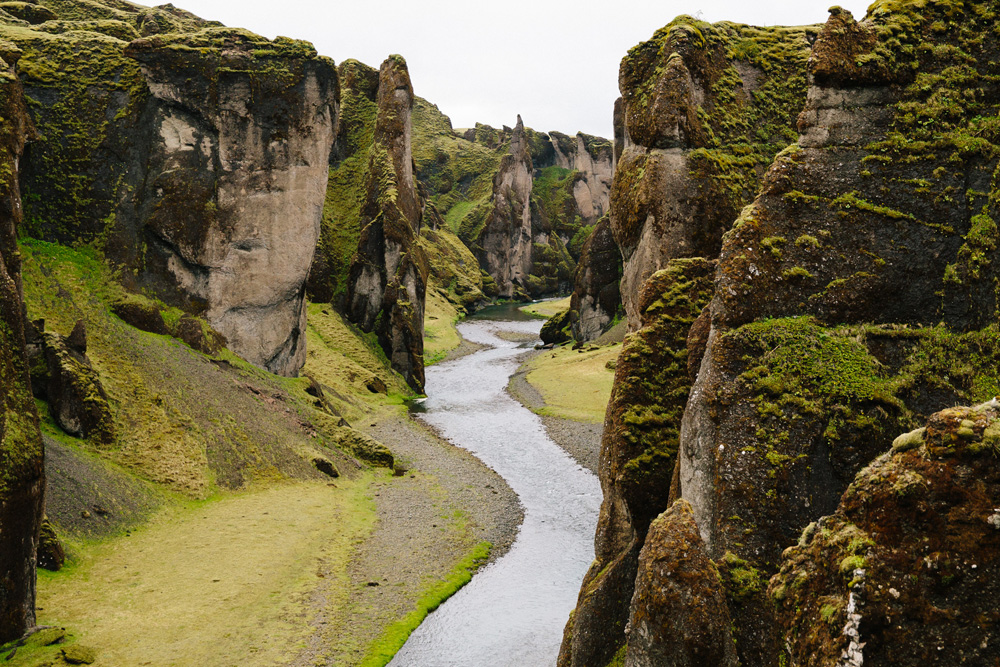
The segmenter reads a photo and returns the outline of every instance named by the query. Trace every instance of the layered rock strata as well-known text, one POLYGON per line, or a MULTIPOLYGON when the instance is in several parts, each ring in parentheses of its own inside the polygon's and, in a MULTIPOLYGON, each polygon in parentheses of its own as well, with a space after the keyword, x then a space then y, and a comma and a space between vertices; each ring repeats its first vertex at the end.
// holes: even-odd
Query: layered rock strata
POLYGON ((360 209, 360 235, 357 252, 351 266, 346 295, 346 307, 349 318, 366 332, 374 331, 393 368, 402 374, 413 390, 422 391, 424 380, 423 355, 423 325, 424 303, 429 269, 426 256, 418 244, 422 207, 414 177, 412 154, 412 121, 413 91, 405 61, 399 56, 391 56, 380 67, 377 97, 377 114, 369 157, 364 199, 360 209))
POLYGON ((18 638, 35 625, 35 589, 36 555, 43 510, 44 475, 42 442, 36 409, 32 395, 25 348, 24 325, 25 314, 21 278, 21 263, 16 238, 22 215, 19 181, 19 166, 25 143, 35 135, 16 70, 21 53, 12 43, 0 41, 0 114, 4 118, 0 128, 0 376, 3 380, 0 384, 0 643, 18 638))

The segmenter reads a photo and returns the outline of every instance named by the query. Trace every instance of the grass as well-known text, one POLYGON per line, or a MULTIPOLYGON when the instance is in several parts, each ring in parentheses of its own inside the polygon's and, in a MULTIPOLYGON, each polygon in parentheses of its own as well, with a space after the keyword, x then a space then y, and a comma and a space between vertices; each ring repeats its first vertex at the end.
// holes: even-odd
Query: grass
POLYGON ((448 352, 458 347, 461 343, 462 339, 455 326, 460 316, 458 311, 453 304, 446 299, 436 290, 428 290, 425 305, 424 330, 424 353, 425 365, 429 366, 442 360, 448 352))
POLYGON ((229 494, 207 502, 184 501, 160 513, 146 526, 125 536, 73 545, 75 556, 68 568, 56 573, 39 571, 39 624, 72 627, 83 643, 98 649, 100 664, 269 665, 281 663, 294 648, 303 646, 310 630, 306 597, 319 583, 332 579, 325 593, 327 606, 335 606, 347 597, 349 557, 354 543, 368 534, 375 523, 375 510, 367 489, 372 476, 369 472, 355 481, 338 480, 336 489, 321 482, 279 484, 267 489, 229 494))
POLYGON ((434 583, 420 599, 415 609, 387 629, 383 634, 369 649, 367 658, 361 663, 361 667, 382 667, 388 663, 404 644, 409 636, 420 624, 426 616, 471 580, 473 574, 488 558, 492 545, 488 542, 482 542, 467 556, 459 562, 446 579, 434 583))
POLYGON ((523 312, 547 318, 551 317, 570 308, 571 296, 558 299, 549 299, 532 303, 520 308, 523 312))
POLYGON ((538 411, 541 414, 588 423, 603 423, 608 402, 610 397, 615 372, 607 367, 608 363, 616 360, 622 348, 619 343, 610 346, 584 351, 572 350, 569 346, 561 347, 531 359, 527 364, 527 381, 540 392, 546 405, 538 411))

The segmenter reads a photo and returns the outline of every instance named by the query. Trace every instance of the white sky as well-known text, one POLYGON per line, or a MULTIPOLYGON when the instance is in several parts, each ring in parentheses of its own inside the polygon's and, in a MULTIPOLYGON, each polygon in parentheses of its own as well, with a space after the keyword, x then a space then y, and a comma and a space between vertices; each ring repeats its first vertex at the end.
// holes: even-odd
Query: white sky
MULTIPOLYGON (((680 14, 692 14, 711 22, 727 20, 758 25, 800 25, 825 22, 833 0, 515 0, 493 3, 452 0, 355 0, 351 2, 324 2, 320 0, 172 0, 174 4, 205 18, 248 29, 270 38, 282 35, 311 41, 321 54, 332 57, 338 63, 351 57, 377 68, 387 55, 397 52, 406 58, 416 94, 439 106, 456 128, 473 126, 476 121, 496 126, 513 125, 520 113, 526 125, 539 131, 584 132, 611 138, 613 101, 618 97, 617 78, 619 63, 626 51, 680 14)), ((841 0, 841 5, 862 19, 869 1, 841 0)))

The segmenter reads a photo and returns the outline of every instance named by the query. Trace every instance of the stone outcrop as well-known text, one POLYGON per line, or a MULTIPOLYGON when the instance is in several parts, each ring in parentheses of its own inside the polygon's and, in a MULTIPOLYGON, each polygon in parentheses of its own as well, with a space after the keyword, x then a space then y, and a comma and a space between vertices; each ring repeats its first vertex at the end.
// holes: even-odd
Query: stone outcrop
POLYGON ((294 375, 305 362, 305 319, 304 286, 318 237, 337 113, 337 77, 330 62, 317 57, 309 45, 289 40, 271 43, 236 31, 212 28, 175 41, 153 37, 131 43, 125 53, 139 62, 152 99, 149 110, 151 139, 143 188, 137 194, 137 215, 143 226, 135 231, 147 248, 138 277, 138 284, 204 317, 238 355, 277 374, 294 375))
POLYGON ((38 320, 27 324, 26 338, 28 358, 31 370, 32 390, 35 396, 48 401, 53 419, 61 429, 72 436, 87 439, 99 446, 113 445, 115 438, 114 423, 107 397, 98 373, 86 354, 86 335, 83 320, 78 321, 68 338, 52 331, 44 331, 44 321, 38 320))
MULTIPOLYGON (((589 575, 563 645, 562 664, 605 664, 625 637, 606 630, 622 623, 621 591, 631 584, 620 554, 635 554, 641 518, 657 516, 675 496, 689 501, 706 553, 722 577, 739 663, 745 667, 803 664, 868 664, 918 663, 947 614, 932 622, 927 645, 887 648, 896 613, 887 605, 865 612, 866 596, 890 596, 883 578, 874 589, 852 576, 869 548, 819 532, 805 536, 799 552, 812 562, 771 582, 776 596, 799 596, 777 614, 763 584, 782 567, 783 550, 797 544, 805 526, 866 497, 846 490, 859 472, 889 449, 897 433, 918 427, 943 406, 980 402, 1000 392, 997 364, 997 183, 998 135, 993 131, 1000 95, 989 74, 997 58, 994 13, 959 14, 944 5, 876 5, 861 23, 837 7, 815 42, 808 66, 810 86, 797 122, 800 141, 777 154, 764 175, 743 185, 760 189, 722 238, 712 301, 689 329, 684 364, 695 379, 685 406, 662 421, 681 430, 674 474, 668 483, 664 466, 639 465, 656 474, 655 494, 633 505, 616 489, 608 462, 628 450, 605 437, 601 474, 606 496, 596 540, 599 567, 589 575), (807 573, 816 583, 814 593, 789 593, 807 573), (618 543, 609 559, 601 546, 618 543)), ((638 224, 693 201, 690 188, 697 178, 671 181, 667 195, 649 179, 665 172, 652 164, 675 159, 685 172, 710 152, 685 147, 712 140, 705 117, 712 97, 697 98, 716 33, 686 20, 631 52, 622 67, 626 139, 612 194, 612 224, 626 260, 623 294, 630 319, 643 308, 629 277, 630 254, 641 253, 644 236, 658 241, 674 233, 638 224), (673 41, 677 56, 657 61, 673 41)), ((759 53, 748 41, 731 44, 727 53, 747 59, 735 72, 746 87, 772 76, 762 52, 783 59, 782 39, 816 34, 811 28, 779 32, 759 53)), ((911 511, 882 498, 878 519, 896 539, 911 511)), ((978 439, 990 421, 964 415, 963 437, 978 439)), ((654 379, 664 364, 650 363, 630 373, 637 386, 654 379)), ((859 476, 874 485, 876 474, 911 478, 878 462, 859 476)), ((946 543, 948 528, 939 521, 924 534, 932 545, 946 543)), ((762 126, 752 104, 729 120, 762 126)), ((964 652, 976 656, 979 639, 958 632, 964 652)), ((695 237, 679 235, 669 246, 691 248, 695 237)), ((939 613, 947 606, 913 607, 913 615, 939 613)), ((828 524, 838 534, 842 518, 828 524)), ((612 405, 623 381, 617 376, 612 405)), ((731 150, 721 164, 740 156, 731 150)))
POLYGON ((577 312, 577 321, 572 325, 573 336, 576 340, 585 342, 595 339, 607 330, 619 313, 621 306, 621 298, 619 285, 622 273, 621 253, 614 239, 609 218, 604 217, 598 223, 584 244, 577 267, 570 309, 577 312))
POLYGON ((532 220, 530 202, 531 198, 533 166, 524 133, 524 124, 519 115, 518 120, 510 141, 508 153, 504 156, 493 181, 492 211, 489 215, 473 249, 482 267, 492 278, 496 285, 498 295, 505 298, 524 297, 532 267, 532 220))
POLYGON ((3 380, 0 384, 0 643, 18 638, 35 625, 35 589, 36 555, 43 509, 44 476, 42 443, 37 414, 31 391, 24 335, 24 311, 20 258, 16 238, 22 215, 19 181, 19 165, 26 141, 33 138, 34 130, 15 68, 21 53, 12 43, 0 41, 0 141, 0 376, 3 380))
POLYGON ((640 554, 635 590, 630 609, 627 649, 624 664, 628 667, 734 667, 738 665, 721 575, 714 562, 707 556, 687 501, 679 500, 653 522, 640 554))
POLYGON ((330 60, 319 58, 309 44, 281 37, 273 42, 241 30, 225 28, 171 7, 148 9, 122 3, 89 2, 78 6, 52 5, 59 18, 31 29, 10 29, 0 20, 0 31, 25 51, 22 76, 35 120, 43 137, 24 157, 26 229, 32 236, 60 242, 91 241, 106 245, 108 258, 123 267, 122 279, 130 289, 147 292, 204 318, 227 338, 232 351, 275 373, 294 376, 304 361, 304 284, 317 240, 337 115, 337 77, 330 60))
POLYGON ((795 119, 804 102, 806 90, 805 65, 817 28, 759 28, 730 23, 710 24, 682 16, 630 51, 621 64, 619 80, 622 96, 619 116, 622 128, 621 147, 610 197, 611 223, 624 260, 621 294, 631 330, 639 327, 640 313, 636 300, 644 280, 674 257, 717 257, 723 236, 744 206, 754 199, 761 177, 776 153, 796 139, 795 119))
POLYGON ((423 355, 423 313, 428 271, 427 259, 418 244, 422 207, 414 177, 412 154, 412 119, 413 91, 405 61, 399 56, 390 56, 380 68, 373 142, 369 155, 364 198, 360 210, 360 237, 357 251, 351 266, 346 297, 346 308, 349 318, 363 330, 375 332, 394 369, 401 373, 412 388, 422 392, 424 380, 423 355))
POLYGON ((711 297, 714 263, 700 258, 674 260, 646 283, 640 302, 644 326, 627 337, 615 368, 615 381, 604 424, 599 471, 604 496, 595 537, 595 559, 582 584, 571 632, 566 633, 560 655, 559 665, 607 664, 626 642, 625 627, 633 594, 639 556, 651 521, 668 505, 678 446, 681 415, 691 383, 687 373, 686 343, 689 329, 711 297))
POLYGON ((843 497, 835 513, 807 526, 797 543, 783 553, 779 573, 772 578, 768 592, 776 604, 790 664, 817 667, 848 665, 911 667, 934 664, 991 664, 997 660, 1000 587, 1000 470, 996 458, 1000 452, 1000 411, 995 400, 976 408, 951 408, 933 415, 924 428, 897 439, 890 453, 884 454, 859 474, 843 497))

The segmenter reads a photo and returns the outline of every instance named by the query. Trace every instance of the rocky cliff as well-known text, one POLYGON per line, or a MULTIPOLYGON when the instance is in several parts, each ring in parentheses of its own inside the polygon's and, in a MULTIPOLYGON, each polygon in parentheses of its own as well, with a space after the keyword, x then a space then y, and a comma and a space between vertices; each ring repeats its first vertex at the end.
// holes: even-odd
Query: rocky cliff
POLYGON ((609 218, 604 216, 597 224, 582 248, 574 280, 574 289, 569 310, 577 313, 572 329, 573 337, 579 341, 587 341, 595 339, 608 329, 618 316, 621 308, 620 282, 622 274, 621 253, 614 239, 609 218))
POLYGON ((206 318, 238 354, 273 372, 293 376, 304 363, 304 284, 318 232, 337 111, 337 79, 331 63, 305 43, 287 39, 272 42, 242 30, 224 28, 168 6, 150 10, 125 3, 50 3, 41 4, 57 18, 31 27, 7 20, 0 32, 25 49, 23 80, 42 139, 25 157, 26 230, 34 236, 59 241, 102 242, 112 260, 122 265, 125 283, 206 318))
MULTIPOLYGON (((986 400, 1000 391, 995 365, 996 315, 995 275, 998 135, 993 131, 1000 98, 995 82, 995 13, 986 6, 965 14, 953 6, 877 3, 861 23, 835 7, 810 52, 808 93, 797 121, 799 141, 777 155, 761 179, 755 201, 725 223, 711 305, 693 322, 684 345, 671 348, 695 379, 684 407, 654 422, 679 430, 677 458, 634 459, 627 440, 641 421, 616 426, 614 397, 628 384, 617 381, 602 453, 602 484, 607 495, 595 544, 606 570, 592 569, 564 641, 562 664, 607 664, 620 649, 626 664, 646 664, 657 652, 625 632, 642 627, 636 613, 653 614, 647 594, 669 583, 629 578, 649 521, 678 497, 688 502, 701 539, 687 541, 716 562, 723 588, 740 665, 916 664, 935 651, 940 633, 959 633, 965 608, 954 597, 930 634, 911 632, 891 649, 882 618, 893 615, 885 586, 901 592, 889 570, 878 571, 880 589, 866 586, 864 558, 882 552, 897 572, 917 572, 926 557, 919 549, 868 552, 868 542, 850 539, 841 515, 868 495, 846 490, 860 470, 889 450, 897 433, 918 427, 943 406, 986 400), (656 494, 636 502, 623 495, 630 468, 610 464, 624 458, 656 494), (837 511, 820 532, 800 537, 807 525, 837 511), (798 543, 801 553, 782 565, 782 551, 798 543), (771 586, 780 611, 766 594, 766 581, 785 567, 771 586), (874 614, 861 609, 872 590, 874 614), (836 574, 824 559, 837 551, 836 574)), ((666 160, 679 144, 707 133, 706 106, 690 103, 698 89, 684 83, 697 80, 686 56, 662 62, 659 79, 633 78, 647 45, 640 45, 622 64, 626 141, 612 193, 612 223, 627 260, 623 290, 630 319, 649 307, 629 286, 629 243, 641 249, 644 236, 670 247, 703 248, 691 237, 629 224, 692 198, 683 179, 656 194, 628 167, 637 139, 662 146, 636 158, 666 160)), ((907 513, 873 488, 869 517, 849 515, 874 543, 906 529, 907 513), (876 515, 885 519, 875 533, 868 526, 876 515)), ((666 34, 684 52, 711 32, 675 24, 666 34)), ((764 58, 786 54, 741 40, 728 53, 764 58)), ((916 480, 907 473, 870 470, 860 475, 854 489, 869 489, 876 476, 916 480)), ((662 362, 632 371, 639 386, 662 375, 662 362)), ((965 416, 971 442, 980 437, 990 419, 965 416)), ((937 522, 926 538, 936 545, 950 529, 937 522)), ((711 600, 694 594, 690 613, 711 600)), ((718 625, 706 622, 703 636, 717 636, 718 625)), ((779 31, 805 39, 813 29, 779 31)), ((974 655, 979 637, 958 649, 974 655)), ((988 541, 981 560, 989 562, 988 541)))
POLYGON ((614 167, 615 158, 612 144, 608 140, 579 132, 574 138, 554 131, 548 134, 553 148, 555 166, 579 172, 580 178, 573 184, 573 196, 584 225, 592 227, 609 209, 609 199, 614 167))
POLYGON ((499 296, 507 298, 517 297, 522 298, 527 294, 525 289, 532 266, 532 222, 530 205, 533 167, 520 115, 510 141, 508 152, 503 158, 493 180, 492 209, 487 217, 473 249, 483 268, 493 279, 499 296))
POLYGON ((392 56, 381 65, 378 78, 377 111, 365 182, 365 194, 359 210, 360 234, 358 248, 350 268, 345 305, 349 318, 367 332, 374 331, 393 368, 402 374, 412 388, 422 392, 424 379, 423 348, 423 323, 425 295, 429 268, 425 254, 418 244, 422 212, 412 161, 412 119, 413 91, 405 61, 399 56, 392 56))
POLYGON ((611 223, 624 259, 622 294, 630 329, 638 328, 641 317, 636 300, 644 280, 674 257, 716 257, 723 235, 744 206, 754 198, 762 176, 777 152, 796 139, 795 120, 806 98, 806 58, 818 28, 759 28, 729 23, 709 24, 682 16, 627 53, 620 68, 622 146, 610 198, 611 223))
POLYGON ((42 442, 35 405, 32 397, 24 334, 25 311, 21 273, 21 259, 16 240, 22 213, 19 183, 19 166, 25 143, 35 135, 15 67, 22 52, 9 42, 0 42, 0 114, 4 119, 0 129, 0 375, 3 379, 0 389, 0 583, 0 643, 18 638, 35 625, 35 582, 36 554, 42 517, 44 480, 42 442))

